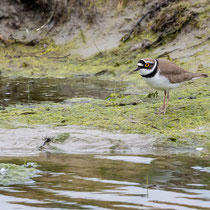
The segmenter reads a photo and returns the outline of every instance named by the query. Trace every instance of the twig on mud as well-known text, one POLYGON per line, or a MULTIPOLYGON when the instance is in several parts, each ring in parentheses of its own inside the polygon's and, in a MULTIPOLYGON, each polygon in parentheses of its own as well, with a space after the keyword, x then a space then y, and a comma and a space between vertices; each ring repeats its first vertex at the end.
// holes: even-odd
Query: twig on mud
POLYGON ((143 103, 143 101, 139 101, 141 102, 133 102, 125 103, 121 102, 123 103, 113 104, 107 104, 106 107, 120 106, 126 106, 137 105, 141 103, 143 103))
POLYGON ((49 137, 46 137, 42 140, 44 140, 44 143, 40 146, 39 147, 40 151, 41 150, 45 149, 45 145, 48 145, 49 147, 49 143, 52 142, 53 138, 49 137))
POLYGON ((123 41, 125 43, 130 37, 134 31, 136 27, 140 25, 140 23, 152 12, 150 11, 148 12, 141 17, 131 30, 127 36, 123 41))
POLYGON ((13 58, 28 57, 42 58, 55 59, 62 59, 67 57, 71 55, 71 53, 68 54, 63 56, 47 56, 49 57, 40 56, 33 54, 18 55, 11 56, 7 56, 5 57, 13 58))
POLYGON ((34 39, 27 41, 23 41, 15 39, 9 40, 8 41, 9 44, 11 45, 18 44, 22 44, 28 46, 34 46, 40 42, 40 40, 35 38, 36 39, 34 39))
MULTIPOLYGON (((54 59, 62 59, 67 57, 71 55, 71 53, 68 54, 63 56, 51 56, 45 57, 43 58, 54 59)), ((42 56, 34 56, 38 58, 42 58, 42 56)))
POLYGON ((176 49, 172 49, 174 50, 164 52, 161 54, 157 56, 157 59, 161 57, 166 56, 173 52, 178 50, 179 51, 182 49, 178 48, 176 49))
POLYGON ((44 140, 44 142, 42 146, 43 148, 46 144, 50 144, 48 143, 52 141, 52 138, 48 137, 45 137, 44 140))
POLYGON ((99 54, 103 55, 103 54, 99 49, 96 44, 94 40, 93 42, 94 44, 99 53, 99 54))

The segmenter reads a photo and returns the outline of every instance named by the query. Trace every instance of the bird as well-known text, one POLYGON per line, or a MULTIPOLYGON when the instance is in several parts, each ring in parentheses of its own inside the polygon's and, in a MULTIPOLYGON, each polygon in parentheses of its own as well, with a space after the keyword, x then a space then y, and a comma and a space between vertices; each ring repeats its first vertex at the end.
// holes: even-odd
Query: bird
POLYGON ((169 96, 169 90, 176 88, 183 82, 193 80, 199 78, 204 78, 209 76, 207 74, 199 73, 193 73, 185 70, 174 63, 168 60, 160 59, 156 59, 146 58, 144 59, 140 59, 138 62, 138 67, 133 71, 135 72, 139 72, 143 79, 148 85, 154 89, 159 90, 163 90, 164 92, 163 106, 160 109, 160 113, 161 113, 165 114, 168 106, 169 96))

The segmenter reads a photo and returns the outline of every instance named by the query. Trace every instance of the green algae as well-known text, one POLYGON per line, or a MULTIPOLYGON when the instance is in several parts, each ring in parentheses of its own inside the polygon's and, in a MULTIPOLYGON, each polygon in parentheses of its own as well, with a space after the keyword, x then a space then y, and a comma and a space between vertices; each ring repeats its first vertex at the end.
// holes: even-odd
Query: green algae
POLYGON ((70 137, 70 134, 68 133, 61 133, 63 134, 58 134, 54 139, 53 137, 53 142, 60 143, 62 143, 70 137))
POLYGON ((35 163, 29 162, 31 163, 26 163, 23 165, 19 165, 8 163, 0 163, 0 184, 3 185, 26 184, 32 183, 35 182, 31 179, 34 177, 37 177, 40 171, 36 168, 39 166, 35 163))

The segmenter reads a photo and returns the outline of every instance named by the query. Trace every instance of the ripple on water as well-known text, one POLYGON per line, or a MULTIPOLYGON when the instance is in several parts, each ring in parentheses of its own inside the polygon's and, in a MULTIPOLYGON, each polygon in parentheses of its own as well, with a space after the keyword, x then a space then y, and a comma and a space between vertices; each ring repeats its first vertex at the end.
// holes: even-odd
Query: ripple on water
POLYGON ((97 155, 99 156, 95 156, 96 158, 103 159, 115 160, 129 162, 136 163, 149 164, 155 159, 153 158, 144 157, 134 156, 101 156, 97 155))
POLYGON ((0 161, 6 163, 22 166, 25 161, 27 167, 33 167, 36 161, 38 165, 38 168, 41 172, 39 177, 32 177, 34 183, 21 183, 8 186, 0 186, 0 208, 13 209, 17 208, 22 209, 33 209, 37 208, 42 209, 63 209, 159 209, 187 210, 192 209, 210 209, 210 190, 209 173, 202 169, 208 168, 208 162, 201 157, 195 158, 176 156, 151 156, 97 155, 81 155, 53 154, 49 154, 33 157, 2 157, 0 161))

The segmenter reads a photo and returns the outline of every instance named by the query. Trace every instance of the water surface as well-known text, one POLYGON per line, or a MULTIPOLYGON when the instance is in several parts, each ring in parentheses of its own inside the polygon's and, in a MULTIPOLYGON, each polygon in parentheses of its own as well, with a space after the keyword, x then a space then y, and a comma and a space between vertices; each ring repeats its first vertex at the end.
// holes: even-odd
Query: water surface
POLYGON ((4 157, 0 158, 0 162, 14 163, 20 165, 29 161, 37 162, 39 164, 40 176, 33 178, 35 182, 30 184, 21 184, 5 186, 0 185, 0 209, 78 209, 177 209, 181 210, 194 209, 210 209, 210 176, 209 163, 208 159, 196 157, 172 156, 154 156, 150 155, 144 156, 98 155, 73 155, 44 153, 37 157, 20 157, 4 157))
POLYGON ((65 78, 61 79, 57 78, 18 78, 14 79, 8 78, 0 78, 0 104, 5 105, 21 103, 37 103, 50 101, 55 102, 61 102, 68 98, 81 97, 90 97, 103 99, 107 97, 110 93, 114 92, 118 92, 123 90, 125 86, 123 83, 112 81, 100 80, 96 78, 75 77, 73 78, 65 78))

